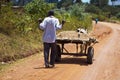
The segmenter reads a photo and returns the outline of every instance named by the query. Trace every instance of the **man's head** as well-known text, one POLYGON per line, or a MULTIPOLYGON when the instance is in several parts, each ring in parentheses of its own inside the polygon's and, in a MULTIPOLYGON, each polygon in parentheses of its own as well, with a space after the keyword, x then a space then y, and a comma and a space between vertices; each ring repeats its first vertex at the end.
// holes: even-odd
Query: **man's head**
POLYGON ((52 10, 48 11, 48 16, 54 16, 54 12, 55 11, 52 10))

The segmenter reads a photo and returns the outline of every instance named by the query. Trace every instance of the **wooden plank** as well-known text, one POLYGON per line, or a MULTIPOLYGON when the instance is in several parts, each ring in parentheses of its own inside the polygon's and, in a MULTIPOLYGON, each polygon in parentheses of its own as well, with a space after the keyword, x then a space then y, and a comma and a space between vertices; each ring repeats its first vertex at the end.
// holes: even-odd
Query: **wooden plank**
POLYGON ((87 54, 81 53, 60 53, 63 55, 67 55, 78 56, 87 56, 87 54))

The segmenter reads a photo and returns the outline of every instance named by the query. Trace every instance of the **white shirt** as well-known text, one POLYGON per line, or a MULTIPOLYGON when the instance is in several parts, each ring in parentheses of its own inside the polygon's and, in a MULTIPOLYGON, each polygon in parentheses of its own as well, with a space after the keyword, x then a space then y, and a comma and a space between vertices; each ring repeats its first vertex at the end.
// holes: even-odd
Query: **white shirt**
POLYGON ((52 43, 54 43, 56 39, 56 31, 57 29, 61 29, 62 27, 63 26, 59 24, 59 20, 53 16, 48 16, 50 17, 46 17, 43 21, 44 22, 40 23, 40 29, 44 30, 43 38, 43 42, 52 43))

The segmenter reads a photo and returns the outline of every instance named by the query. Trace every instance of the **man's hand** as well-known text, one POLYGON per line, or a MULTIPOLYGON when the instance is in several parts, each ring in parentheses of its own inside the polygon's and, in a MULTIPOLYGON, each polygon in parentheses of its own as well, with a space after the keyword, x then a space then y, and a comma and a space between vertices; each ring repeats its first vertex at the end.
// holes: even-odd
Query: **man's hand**
POLYGON ((63 26, 66 21, 64 20, 62 20, 62 24, 63 26))
POLYGON ((40 24, 42 22, 42 18, 39 18, 38 21, 40 24))

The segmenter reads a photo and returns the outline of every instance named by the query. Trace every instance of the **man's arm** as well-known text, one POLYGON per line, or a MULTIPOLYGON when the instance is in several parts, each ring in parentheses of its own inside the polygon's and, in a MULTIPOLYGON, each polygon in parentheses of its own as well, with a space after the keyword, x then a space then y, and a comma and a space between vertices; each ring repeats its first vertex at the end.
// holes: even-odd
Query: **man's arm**
POLYGON ((44 30, 46 26, 46 22, 45 18, 42 22, 42 19, 39 19, 39 28, 43 30, 44 30))
POLYGON ((62 20, 62 24, 60 24, 58 18, 56 21, 56 29, 61 29, 65 22, 66 21, 62 20))

